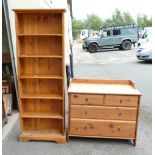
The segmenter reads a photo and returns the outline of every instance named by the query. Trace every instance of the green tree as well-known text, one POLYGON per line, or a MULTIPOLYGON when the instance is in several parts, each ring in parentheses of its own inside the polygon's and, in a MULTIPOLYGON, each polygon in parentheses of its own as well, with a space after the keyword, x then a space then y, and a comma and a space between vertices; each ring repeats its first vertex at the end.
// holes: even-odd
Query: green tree
POLYGON ((121 12, 119 9, 115 9, 114 13, 112 15, 112 21, 113 25, 123 25, 124 24, 124 20, 121 12))
POLYGON ((152 25, 152 18, 153 17, 149 18, 145 15, 142 15, 138 14, 137 19, 136 21, 139 28, 151 27, 152 25))
POLYGON ((75 18, 72 19, 72 23, 73 37, 74 39, 77 38, 80 33, 81 29, 85 29, 83 28, 85 27, 83 21, 79 20, 78 20, 75 18))
POLYGON ((103 21, 103 26, 106 27, 113 25, 114 25, 113 21, 109 18, 103 21))
POLYGON ((95 30, 100 30, 98 29, 102 26, 102 22, 101 18, 94 14, 90 14, 92 15, 87 15, 87 17, 85 21, 84 20, 85 26, 85 28, 95 30))
POLYGON ((130 13, 128 12, 123 12, 123 16, 124 24, 135 24, 135 22, 130 13))

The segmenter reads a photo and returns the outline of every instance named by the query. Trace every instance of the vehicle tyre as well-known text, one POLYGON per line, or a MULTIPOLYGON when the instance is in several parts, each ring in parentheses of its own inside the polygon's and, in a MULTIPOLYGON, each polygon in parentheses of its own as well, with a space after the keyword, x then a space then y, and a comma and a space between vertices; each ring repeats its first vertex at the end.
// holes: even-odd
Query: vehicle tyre
POLYGON ((90 53, 94 53, 97 52, 98 48, 98 45, 95 43, 91 43, 88 48, 88 49, 90 53))
POLYGON ((83 45, 82 44, 82 49, 86 49, 87 48, 83 45))
POLYGON ((127 40, 125 41, 123 41, 122 45, 122 49, 125 50, 130 50, 131 48, 131 41, 127 40))

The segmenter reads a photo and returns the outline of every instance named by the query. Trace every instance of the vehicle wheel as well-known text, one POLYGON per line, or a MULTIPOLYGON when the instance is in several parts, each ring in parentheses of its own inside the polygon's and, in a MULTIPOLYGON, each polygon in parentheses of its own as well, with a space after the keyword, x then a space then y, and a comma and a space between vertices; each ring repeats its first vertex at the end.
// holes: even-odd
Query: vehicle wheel
POLYGON ((122 45, 122 49, 125 50, 130 50, 131 48, 131 42, 127 40, 123 42, 122 45))
POLYGON ((88 49, 90 53, 94 53, 97 52, 98 46, 96 43, 91 43, 88 48, 88 49))
POLYGON ((87 48, 83 45, 82 44, 82 49, 86 49, 87 48))

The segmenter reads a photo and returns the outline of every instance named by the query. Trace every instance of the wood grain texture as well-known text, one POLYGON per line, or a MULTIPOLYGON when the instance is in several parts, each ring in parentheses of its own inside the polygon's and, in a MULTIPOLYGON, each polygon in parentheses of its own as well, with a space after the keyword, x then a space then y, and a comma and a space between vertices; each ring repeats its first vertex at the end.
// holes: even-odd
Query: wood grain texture
POLYGON ((60 130, 55 129, 51 129, 49 130, 36 130, 38 131, 31 130, 22 132, 22 133, 19 137, 19 141, 23 142, 24 141, 36 140, 49 141, 56 141, 54 142, 65 144, 66 142, 66 136, 65 134, 63 135, 60 130))
POLYGON ((70 123, 70 133, 71 135, 92 136, 97 135, 95 136, 106 137, 117 137, 134 138, 135 136, 136 122, 134 121, 118 121, 106 120, 88 119, 79 119, 71 118, 70 123))
POLYGON ((104 103, 104 96, 102 95, 92 95, 86 94, 88 95, 84 94, 71 94, 71 104, 87 105, 103 105, 104 103))
POLYGON ((20 59, 19 63, 20 67, 21 69, 22 67, 21 74, 20 72, 19 76, 26 75, 33 75, 35 76, 40 75, 44 76, 42 75, 58 76, 63 77, 62 72, 62 60, 60 59, 54 58, 56 59, 52 58, 53 59, 49 58, 23 58, 25 59, 20 59))
POLYGON ((91 106, 75 105, 71 105, 70 108, 71 108, 71 112, 70 117, 73 118, 95 119, 112 120, 119 120, 132 121, 136 121, 137 115, 137 108, 120 107, 115 107, 95 106, 91 106))
POLYGON ((68 136, 80 137, 103 138, 124 139, 128 139, 132 140, 134 146, 136 145, 137 135, 138 117, 140 102, 140 98, 141 94, 136 88, 135 84, 129 80, 103 80, 81 79, 72 79, 69 90, 69 125, 68 136))
POLYGON ((46 55, 53 56, 62 56, 62 36, 51 36, 45 35, 39 36, 33 35, 29 35, 27 36, 17 37, 19 38, 19 42, 20 46, 19 51, 21 55, 27 55, 42 56, 46 55))
POLYGON ((111 94, 134 95, 141 95, 139 91, 133 87, 133 82, 131 85, 131 81, 127 80, 95 80, 77 79, 73 79, 71 82, 69 90, 69 93, 81 93, 98 94, 111 94))
POLYGON ((136 107, 138 106, 138 102, 139 98, 138 96, 130 96, 116 95, 105 95, 105 105, 109 105, 110 107, 110 105, 115 106, 123 106, 132 107, 136 107))
POLYGON ((64 9, 15 9, 16 31, 17 64, 18 68, 18 86, 20 101, 20 118, 21 130, 20 141, 33 140, 46 140, 55 141, 63 144, 66 140, 65 122, 64 107, 65 102, 64 99, 64 91, 65 79, 64 68, 65 68, 64 57, 64 9))

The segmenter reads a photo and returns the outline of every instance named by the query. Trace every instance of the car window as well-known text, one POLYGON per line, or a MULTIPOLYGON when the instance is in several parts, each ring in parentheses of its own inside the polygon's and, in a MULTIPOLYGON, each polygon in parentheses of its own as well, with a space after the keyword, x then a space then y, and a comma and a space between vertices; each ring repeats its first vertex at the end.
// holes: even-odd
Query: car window
POLYGON ((86 34, 86 32, 84 31, 82 31, 82 36, 86 34))
POLYGON ((113 30, 113 35, 120 35, 121 33, 120 29, 116 29, 118 30, 113 30))
POLYGON ((142 37, 142 39, 148 38, 146 37, 148 36, 147 32, 145 32, 142 37))
POLYGON ((111 35, 110 31, 103 31, 103 37, 106 37, 111 35))
POLYGON ((107 31, 107 36, 110 36, 111 35, 110 31, 107 31))

